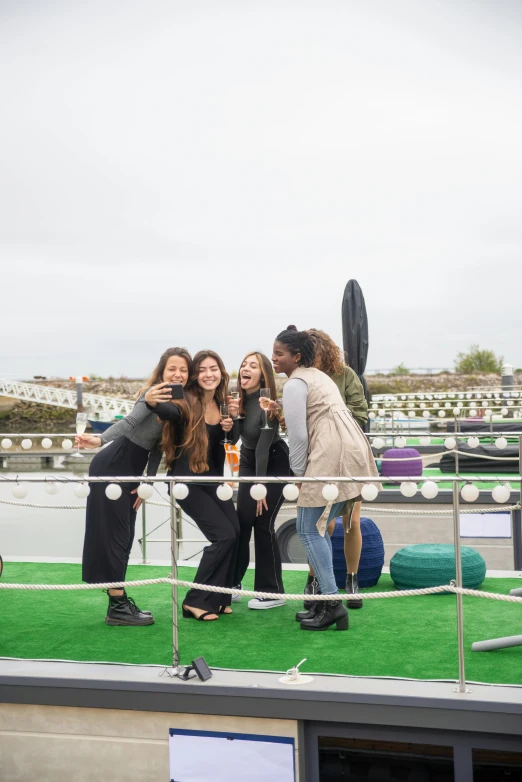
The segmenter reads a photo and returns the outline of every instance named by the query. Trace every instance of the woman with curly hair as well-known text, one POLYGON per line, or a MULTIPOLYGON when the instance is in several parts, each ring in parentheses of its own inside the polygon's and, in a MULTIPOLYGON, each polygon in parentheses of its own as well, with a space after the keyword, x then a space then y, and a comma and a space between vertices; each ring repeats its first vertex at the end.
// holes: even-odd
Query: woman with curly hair
MULTIPOLYGON (((329 376, 338 388, 345 404, 358 424, 363 430, 368 420, 368 409, 361 381, 353 369, 345 365, 342 351, 328 334, 321 330, 313 328, 307 331, 315 348, 315 359, 314 366, 329 376)), ((356 502, 350 518, 347 514, 342 517, 345 531, 344 544, 344 552, 347 566, 346 583, 347 602, 348 608, 355 609, 362 608, 363 600, 357 596, 358 590, 357 575, 362 546, 362 539, 360 527, 361 502, 356 502)), ((319 586, 311 566, 304 594, 316 594, 319 586)), ((335 519, 328 526, 328 531, 331 536, 335 527, 335 519)), ((311 608, 314 603, 305 600, 305 608, 311 608)))

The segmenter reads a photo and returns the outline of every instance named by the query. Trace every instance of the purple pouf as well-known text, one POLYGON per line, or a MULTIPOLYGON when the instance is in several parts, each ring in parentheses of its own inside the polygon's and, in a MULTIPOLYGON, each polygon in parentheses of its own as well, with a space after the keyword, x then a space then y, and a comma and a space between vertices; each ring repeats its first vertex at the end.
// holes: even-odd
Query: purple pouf
POLYGON ((387 477, 403 476, 420 477, 423 473, 423 464, 419 452, 414 448, 392 448, 385 451, 382 457, 380 475, 387 477), (401 463, 401 461, 386 461, 386 458, 397 459, 404 459, 408 458, 408 461, 401 463), (411 459, 411 457, 419 457, 416 459, 411 459))

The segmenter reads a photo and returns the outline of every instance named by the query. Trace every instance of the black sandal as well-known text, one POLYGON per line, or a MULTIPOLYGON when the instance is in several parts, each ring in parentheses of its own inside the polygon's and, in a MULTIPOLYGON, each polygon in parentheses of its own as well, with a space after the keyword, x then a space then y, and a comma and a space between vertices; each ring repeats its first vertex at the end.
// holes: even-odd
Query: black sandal
POLYGON ((234 612, 231 610, 227 612, 226 609, 231 607, 229 606, 220 606, 218 613, 224 615, 230 615, 234 612))
MULTIPOLYGON (((193 618, 199 621, 216 621, 214 620, 205 620, 205 617, 209 615, 213 615, 217 612, 207 611, 197 616, 183 605, 182 606, 182 612, 183 618, 193 618)), ((216 618, 217 620, 217 615, 216 618)))

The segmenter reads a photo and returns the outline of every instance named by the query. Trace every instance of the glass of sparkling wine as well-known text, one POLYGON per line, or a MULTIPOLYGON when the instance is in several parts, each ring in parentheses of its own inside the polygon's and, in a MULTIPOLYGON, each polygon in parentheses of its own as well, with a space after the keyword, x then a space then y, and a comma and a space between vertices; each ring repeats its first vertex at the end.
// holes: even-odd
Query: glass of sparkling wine
MULTIPOLYGON (((77 413, 76 420, 76 434, 81 436, 85 432, 87 425, 88 420, 87 413, 77 413)), ((83 458, 83 456, 79 451, 79 444, 75 453, 71 454, 72 457, 77 458, 83 458)))
POLYGON ((268 412, 269 404, 271 399, 271 395, 270 388, 260 388, 260 403, 261 407, 264 411, 265 415, 265 426, 261 429, 270 429, 270 426, 268 424, 268 412))
MULTIPOLYGON (((229 408, 227 404, 221 404, 220 406, 220 410, 221 420, 225 420, 224 419, 229 417, 229 408)), ((225 432, 224 437, 224 439, 220 442, 223 444, 229 444, 230 442, 227 436, 227 432, 225 432)))

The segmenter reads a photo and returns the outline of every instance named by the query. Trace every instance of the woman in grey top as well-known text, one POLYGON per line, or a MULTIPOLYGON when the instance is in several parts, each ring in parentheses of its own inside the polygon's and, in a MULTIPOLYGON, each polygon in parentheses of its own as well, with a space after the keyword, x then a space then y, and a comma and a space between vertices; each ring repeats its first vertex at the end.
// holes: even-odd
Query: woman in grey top
MULTIPOLYGON (((107 429, 101 436, 83 435, 76 438, 77 444, 85 448, 95 448, 108 443, 92 460, 89 470, 90 476, 139 476, 146 470, 147 475, 156 475, 162 454, 160 446, 163 426, 154 409, 159 403, 171 400, 171 390, 164 385, 171 383, 186 384, 192 367, 191 355, 183 348, 170 348, 164 352, 147 385, 141 394, 129 416, 107 429)), ((92 483, 87 501, 85 534, 82 563, 82 578, 86 583, 124 582, 133 541, 136 516, 141 500, 136 497, 137 484, 121 484, 122 494, 118 500, 109 500, 104 493, 108 483, 92 483)), ((154 620, 150 612, 140 610, 123 589, 108 589, 109 605, 105 620, 106 624, 135 626, 152 624, 154 620)))
MULTIPOLYGON (((269 359, 258 351, 247 355, 241 364, 239 374, 240 400, 236 402, 229 398, 229 412, 236 417, 233 430, 233 441, 241 440, 239 476, 286 476, 290 474, 288 448, 279 435, 279 422, 276 412, 268 414, 267 421, 270 428, 264 429, 265 419, 260 406, 260 388, 269 388, 271 399, 277 398, 274 373, 269 359)), ((284 593, 280 552, 274 529, 276 517, 283 501, 283 484, 268 484, 266 499, 255 501, 249 493, 253 483, 240 483, 238 491, 237 510, 240 528, 234 583, 240 585, 248 566, 250 558, 250 541, 253 529, 255 549, 255 577, 254 590, 264 592, 284 593)), ((267 609, 285 605, 284 599, 256 599, 249 600, 248 606, 252 609, 267 609)))

